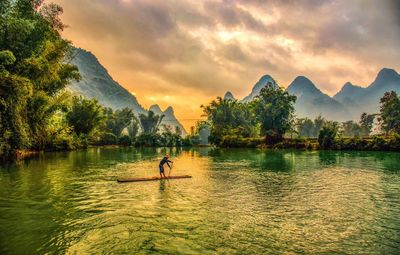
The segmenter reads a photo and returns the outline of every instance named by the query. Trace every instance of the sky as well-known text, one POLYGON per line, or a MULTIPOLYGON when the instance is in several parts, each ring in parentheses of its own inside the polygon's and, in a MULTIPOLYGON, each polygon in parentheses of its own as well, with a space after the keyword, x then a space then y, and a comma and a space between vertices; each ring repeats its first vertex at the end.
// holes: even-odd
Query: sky
POLYGON ((213 99, 230 91, 239 99, 247 95, 261 76, 269 73, 281 86, 286 87, 299 75, 307 75, 325 94, 334 95, 348 81, 364 87, 371 83, 380 69, 386 66, 400 71, 400 1, 396 0, 280 0, 225 0, 220 1, 152 0, 51 0, 64 8, 62 19, 67 26, 62 35, 75 45, 94 53, 116 81, 137 97, 138 101, 146 108, 157 103, 163 109, 171 105, 186 128, 192 125, 202 115, 200 105, 209 103, 213 99))

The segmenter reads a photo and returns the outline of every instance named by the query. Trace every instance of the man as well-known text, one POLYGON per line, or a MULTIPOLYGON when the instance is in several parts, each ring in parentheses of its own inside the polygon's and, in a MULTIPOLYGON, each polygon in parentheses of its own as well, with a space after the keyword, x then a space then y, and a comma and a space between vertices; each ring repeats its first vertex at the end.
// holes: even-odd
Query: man
POLYGON ((164 163, 165 165, 166 163, 171 170, 171 165, 168 163, 173 163, 173 161, 170 161, 169 158, 170 157, 169 154, 166 154, 164 158, 160 161, 159 165, 160 173, 160 177, 163 178, 168 178, 165 176, 164 169, 164 163))

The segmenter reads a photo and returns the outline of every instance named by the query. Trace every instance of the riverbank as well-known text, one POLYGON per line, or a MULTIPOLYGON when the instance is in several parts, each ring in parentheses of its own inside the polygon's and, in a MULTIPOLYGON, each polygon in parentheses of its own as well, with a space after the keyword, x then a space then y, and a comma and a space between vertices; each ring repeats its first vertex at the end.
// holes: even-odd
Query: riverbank
POLYGON ((378 136, 351 138, 344 137, 333 140, 331 146, 324 148, 320 145, 317 138, 286 138, 281 142, 274 144, 266 144, 264 138, 254 138, 224 137, 218 147, 229 148, 255 148, 278 149, 295 149, 318 150, 339 150, 362 151, 400 151, 400 135, 393 135, 391 136, 378 136))
MULTIPOLYGON (((251 138, 229 137, 224 137, 220 144, 216 147, 225 148, 250 148, 273 149, 289 149, 312 150, 335 150, 358 151, 400 151, 400 135, 395 135, 393 136, 378 136, 358 138, 339 138, 334 140, 331 147, 327 148, 322 148, 319 143, 317 138, 286 138, 281 142, 274 144, 266 144, 264 138, 251 138)), ((37 155, 42 152, 63 151, 73 151, 91 148, 107 148, 130 147, 140 148, 143 147, 153 147, 157 148, 161 146, 135 146, 131 145, 129 146, 118 144, 112 145, 90 145, 86 147, 77 147, 73 149, 54 149, 42 151, 34 150, 19 150, 15 152, 13 160, 23 160, 37 155)), ((203 145, 194 145, 190 146, 182 146, 183 148, 192 147, 208 147, 203 145)))
MULTIPOLYGON (((176 146, 171 147, 167 146, 142 146, 126 145, 118 144, 104 145, 100 145, 92 144, 94 145, 89 145, 85 147, 77 147, 70 149, 55 149, 41 150, 25 149, 17 150, 11 157, 7 158, 0 158, 0 161, 6 162, 9 161, 18 161, 28 159, 32 157, 38 156, 39 154, 49 152, 62 152, 77 151, 84 150, 92 148, 102 148, 106 149, 119 148, 175 148, 176 146)), ((193 145, 191 146, 181 146, 178 148, 195 148, 200 147, 204 148, 208 147, 212 147, 212 145, 193 145)))

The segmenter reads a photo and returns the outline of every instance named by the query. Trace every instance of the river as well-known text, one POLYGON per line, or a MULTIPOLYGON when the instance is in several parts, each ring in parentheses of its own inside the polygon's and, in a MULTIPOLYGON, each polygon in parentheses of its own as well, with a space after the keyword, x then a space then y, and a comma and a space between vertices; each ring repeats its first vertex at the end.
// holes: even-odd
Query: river
POLYGON ((400 153, 263 150, 251 149, 224 149, 202 148, 186 150, 175 149, 93 148, 82 151, 47 153, 19 163, 0 166, 0 254, 398 254, 400 247, 400 153), (116 183, 117 177, 145 177, 158 175, 157 162, 167 151, 175 162, 172 175, 191 174, 193 179, 170 180, 136 183, 116 183))

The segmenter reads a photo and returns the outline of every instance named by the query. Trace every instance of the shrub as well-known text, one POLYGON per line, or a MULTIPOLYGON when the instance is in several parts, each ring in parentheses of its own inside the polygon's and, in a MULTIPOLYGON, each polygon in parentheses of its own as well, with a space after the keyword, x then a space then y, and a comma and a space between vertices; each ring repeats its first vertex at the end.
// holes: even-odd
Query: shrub
POLYGON ((137 138, 135 144, 137 146, 149 147, 156 146, 161 146, 163 145, 162 141, 162 137, 160 134, 156 133, 141 133, 137 138))
POLYGON ((100 138, 100 139, 97 144, 100 145, 113 145, 117 144, 118 140, 117 136, 115 134, 111 133, 104 133, 100 138))
POLYGON ((235 136, 224 136, 221 141, 219 145, 221 147, 240 148, 240 147, 247 148, 254 148, 260 146, 262 143, 263 145, 264 139, 262 138, 246 138, 235 136))
POLYGON ((130 146, 132 145, 132 141, 130 137, 131 136, 125 135, 123 136, 121 136, 118 140, 118 144, 124 146, 130 146))
POLYGON ((278 144, 273 145, 273 148, 280 149, 305 149, 310 148, 310 146, 308 140, 301 138, 296 138, 294 139, 286 139, 281 142, 277 143, 278 144))
POLYGON ((337 127, 336 127, 333 125, 325 125, 320 131, 318 138, 318 141, 321 148, 326 149, 332 149, 334 145, 334 143, 337 133, 337 127))

